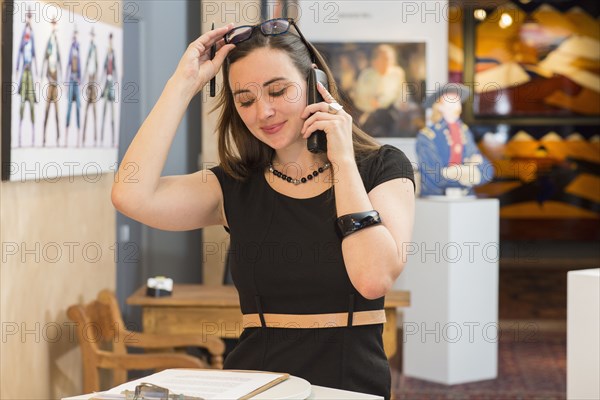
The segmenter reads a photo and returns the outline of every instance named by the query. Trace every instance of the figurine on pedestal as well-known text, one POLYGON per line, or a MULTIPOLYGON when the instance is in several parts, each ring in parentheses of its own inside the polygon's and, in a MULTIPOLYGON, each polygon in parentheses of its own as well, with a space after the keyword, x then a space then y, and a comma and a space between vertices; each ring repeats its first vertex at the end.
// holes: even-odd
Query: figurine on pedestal
POLYGON ((420 196, 446 195, 446 189, 453 188, 462 189, 462 195, 468 195, 473 194, 473 187, 490 181, 493 176, 493 169, 490 163, 480 152, 468 127, 460 118, 462 110, 462 104, 469 98, 469 90, 466 86, 458 84, 448 84, 425 99, 424 107, 431 111, 430 122, 417 134, 416 148, 421 179, 420 196))

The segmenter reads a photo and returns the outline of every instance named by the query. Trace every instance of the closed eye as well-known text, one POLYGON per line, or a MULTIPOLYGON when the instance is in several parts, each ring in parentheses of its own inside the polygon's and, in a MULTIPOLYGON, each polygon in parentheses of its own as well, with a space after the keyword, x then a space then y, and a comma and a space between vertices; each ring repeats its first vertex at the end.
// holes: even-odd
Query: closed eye
POLYGON ((277 97, 282 96, 285 92, 287 88, 287 87, 279 91, 272 91, 268 94, 273 97, 277 97))
MULTIPOLYGON (((270 97, 279 97, 284 95, 286 91, 291 85, 287 85, 280 90, 275 90, 272 88, 270 89, 269 94, 270 97)), ((251 106, 254 103, 255 99, 251 98, 244 101, 245 100, 239 100, 239 103, 240 107, 246 108, 251 106)), ((238 98, 243 96, 239 95, 238 94, 238 98)))
POLYGON ((254 102, 255 101, 255 97, 249 93, 245 93, 237 96, 236 101, 239 103, 240 107, 247 107, 251 106, 254 102))
POLYGON ((273 84, 270 88, 269 95, 272 97, 279 97, 285 94, 288 89, 292 86, 294 86, 294 83, 288 82, 286 82, 282 88, 280 84, 274 85, 273 84), (280 88, 282 89, 278 90, 276 90, 280 88))

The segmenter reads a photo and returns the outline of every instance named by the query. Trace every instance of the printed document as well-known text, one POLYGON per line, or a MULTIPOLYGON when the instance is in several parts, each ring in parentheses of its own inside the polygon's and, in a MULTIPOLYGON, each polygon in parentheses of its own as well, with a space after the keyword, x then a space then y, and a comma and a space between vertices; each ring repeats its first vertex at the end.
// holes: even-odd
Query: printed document
POLYGON ((102 397, 111 398, 118 398, 124 390, 135 391, 135 387, 142 382, 152 384, 169 389, 169 394, 179 394, 206 399, 238 399, 245 398, 251 393, 256 394, 288 378, 288 374, 245 371, 177 369, 168 369, 146 377, 120 385, 104 393, 102 397))

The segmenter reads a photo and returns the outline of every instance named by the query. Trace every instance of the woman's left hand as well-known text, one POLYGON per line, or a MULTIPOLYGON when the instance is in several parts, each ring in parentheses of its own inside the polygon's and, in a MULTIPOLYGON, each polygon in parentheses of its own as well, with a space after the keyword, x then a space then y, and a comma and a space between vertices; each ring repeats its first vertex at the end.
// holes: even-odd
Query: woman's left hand
POLYGON ((331 94, 320 83, 316 85, 324 101, 324 102, 315 103, 307 106, 301 116, 301 118, 306 120, 301 131, 302 137, 306 140, 315 130, 321 130, 326 133, 327 143, 327 157, 331 163, 339 163, 347 161, 354 161, 354 153, 352 137, 352 117, 342 109, 331 114, 329 104, 332 103, 337 103, 331 94))

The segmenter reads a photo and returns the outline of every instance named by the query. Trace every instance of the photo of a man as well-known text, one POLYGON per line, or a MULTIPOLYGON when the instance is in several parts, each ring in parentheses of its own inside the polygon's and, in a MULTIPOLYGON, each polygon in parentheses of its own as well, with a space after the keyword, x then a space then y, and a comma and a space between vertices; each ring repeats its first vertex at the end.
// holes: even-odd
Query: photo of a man
POLYGON ((317 43, 316 46, 330 63, 337 82, 344 96, 353 105, 351 113, 358 124, 373 137, 415 137, 424 120, 424 111, 421 105, 423 99, 425 83, 425 43, 356 43, 352 44, 334 43, 317 43))

